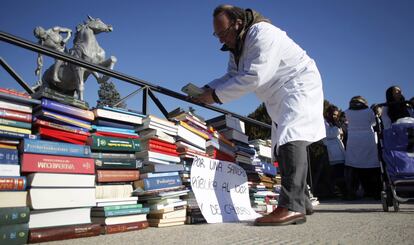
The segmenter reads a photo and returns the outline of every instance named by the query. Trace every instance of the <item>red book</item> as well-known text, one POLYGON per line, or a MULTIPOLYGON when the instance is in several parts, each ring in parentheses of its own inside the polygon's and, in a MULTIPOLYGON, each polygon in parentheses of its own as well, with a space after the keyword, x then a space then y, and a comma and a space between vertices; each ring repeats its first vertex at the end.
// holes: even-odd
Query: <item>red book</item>
POLYGON ((96 236, 100 234, 101 228, 99 224, 85 224, 81 225, 60 226, 56 227, 36 228, 30 229, 29 239, 29 243, 40 243, 42 242, 53 241, 69 239, 87 237, 96 236))
POLYGON ((25 190, 26 188, 26 178, 24 177, 0 177, 0 191, 14 191, 25 190))
POLYGON ((0 108, 0 118, 2 118, 19 121, 26 122, 31 122, 32 120, 32 115, 31 113, 27 113, 19 112, 11 110, 5 109, 0 108))
POLYGON ((22 97, 26 98, 30 98, 32 97, 28 94, 24 92, 20 92, 15 90, 4 88, 0 88, 0 92, 8 94, 22 97))
POLYGON ((177 153, 176 149, 167 148, 162 146, 153 144, 149 144, 149 148, 148 146, 149 151, 156 151, 160 152, 160 150, 163 154, 164 152, 174 155, 178 155, 178 151, 177 153))
POLYGON ((77 134, 81 135, 90 136, 90 134, 89 132, 77 129, 74 128, 70 126, 62 125, 46 121, 39 119, 37 119, 34 123, 35 126, 45 128, 53 129, 77 134))
POLYGON ((150 151, 154 152, 168 155, 177 157, 179 154, 176 152, 174 152, 174 153, 163 150, 155 149, 151 149, 148 151, 150 151))
POLYGON ((175 150, 178 147, 174 144, 170 143, 157 139, 151 138, 153 139, 149 139, 148 144, 160 145, 161 146, 168 148, 170 148, 175 150))
POLYGON ((137 139, 140 137, 137 135, 124 134, 120 133, 110 132, 98 131, 94 133, 94 135, 101 136, 113 137, 120 138, 137 139))
POLYGON ((64 142, 69 143, 80 145, 86 145, 86 142, 73 139, 65 137, 55 136, 48 136, 44 135, 40 138, 45 139, 46 139, 54 141, 60 141, 64 142))
POLYGON ((183 154, 183 153, 185 154, 201 156, 208 157, 210 156, 206 153, 201 151, 199 151, 193 150, 188 148, 180 147, 178 149, 177 147, 177 152, 179 152, 179 154, 183 154))
POLYGON ((87 142, 88 136, 84 135, 80 135, 75 133, 66 132, 48 128, 40 127, 39 126, 38 131, 41 136, 45 136, 60 137, 75 139, 75 140, 87 142))
POLYGON ((110 225, 106 225, 102 227, 102 234, 111 234, 130 231, 139 230, 143 229, 148 228, 148 222, 146 221, 143 221, 139 222, 135 222, 122 224, 110 225))
POLYGON ((90 158, 69 157, 65 156, 60 156, 37 154, 33 154, 25 153, 21 155, 21 172, 35 172, 58 173, 63 173, 94 174, 94 159, 90 158))
POLYGON ((233 162, 235 162, 235 158, 234 157, 227 154, 223 152, 216 149, 215 148, 212 156, 215 159, 226 161, 233 162))
POLYGON ((97 182, 131 182, 139 179, 139 171, 137 170, 97 170, 96 173, 97 182))

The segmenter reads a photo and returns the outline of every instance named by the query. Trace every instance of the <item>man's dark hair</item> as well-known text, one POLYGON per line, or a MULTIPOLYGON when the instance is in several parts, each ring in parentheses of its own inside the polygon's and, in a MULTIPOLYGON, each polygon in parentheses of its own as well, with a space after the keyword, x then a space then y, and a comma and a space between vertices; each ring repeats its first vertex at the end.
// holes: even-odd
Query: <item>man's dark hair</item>
POLYGON ((239 19, 244 22, 245 18, 245 10, 241 8, 234 6, 226 4, 222 5, 218 5, 220 6, 216 7, 213 13, 213 17, 216 17, 221 14, 224 13, 230 20, 235 21, 238 19, 239 19))

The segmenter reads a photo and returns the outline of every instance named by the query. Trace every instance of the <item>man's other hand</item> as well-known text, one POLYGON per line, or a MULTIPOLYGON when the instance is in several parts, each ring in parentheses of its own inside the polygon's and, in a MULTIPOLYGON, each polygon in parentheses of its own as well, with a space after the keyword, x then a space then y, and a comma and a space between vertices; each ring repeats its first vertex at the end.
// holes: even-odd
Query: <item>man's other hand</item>
POLYGON ((214 104, 215 102, 213 96, 213 92, 215 91, 211 88, 204 88, 204 92, 200 95, 196 97, 192 97, 192 100, 199 103, 210 104, 214 104))

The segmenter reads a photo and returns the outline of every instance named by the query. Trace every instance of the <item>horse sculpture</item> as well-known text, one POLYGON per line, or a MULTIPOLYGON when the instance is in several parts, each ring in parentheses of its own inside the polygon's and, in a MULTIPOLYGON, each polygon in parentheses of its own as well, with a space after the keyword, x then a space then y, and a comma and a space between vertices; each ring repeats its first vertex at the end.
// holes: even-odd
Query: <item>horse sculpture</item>
MULTIPOLYGON (((111 56, 109 59, 105 59, 105 52, 99 45, 95 36, 96 35, 102 32, 111 32, 113 28, 111 25, 107 25, 98 18, 94 19, 88 15, 88 20, 83 24, 79 24, 76 29, 76 33, 74 39, 74 46, 69 50, 69 54, 75 57, 107 68, 112 69, 117 61, 115 57, 111 56)), ((57 70, 58 81, 53 75, 55 63, 45 71, 42 77, 42 85, 40 86, 40 90, 45 87, 51 88, 57 91, 81 100, 84 100, 84 83, 91 73, 97 80, 100 83, 109 79, 109 77, 104 75, 100 76, 97 72, 94 72, 79 66, 74 65, 65 61, 57 70)))

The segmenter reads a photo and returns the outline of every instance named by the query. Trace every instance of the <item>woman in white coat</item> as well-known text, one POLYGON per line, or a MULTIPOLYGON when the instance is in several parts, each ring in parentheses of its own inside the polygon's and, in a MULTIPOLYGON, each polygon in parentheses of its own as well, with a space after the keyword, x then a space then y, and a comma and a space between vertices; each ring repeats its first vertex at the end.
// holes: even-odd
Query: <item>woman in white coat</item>
POLYGON ((325 130, 323 116, 323 94, 321 78, 314 61, 292 40, 283 31, 271 24, 257 12, 249 9, 243 9, 229 5, 221 5, 216 8, 213 14, 214 35, 223 43, 222 51, 230 51, 227 73, 220 78, 214 80, 204 87, 204 93, 196 98, 196 101, 209 104, 216 103, 225 103, 238 98, 249 92, 254 92, 259 99, 263 101, 272 120, 272 145, 278 155, 279 167, 282 177, 282 188, 277 209, 269 215, 256 220, 256 225, 283 225, 306 222, 305 207, 311 213, 310 201, 305 197, 306 178, 308 169, 307 152, 308 145, 325 137, 325 130))
POLYGON ((373 129, 376 122, 374 112, 369 108, 366 100, 360 96, 356 96, 351 99, 349 109, 344 112, 348 122, 348 137, 345 158, 345 177, 347 186, 348 198, 352 199, 356 198, 356 193, 360 184, 361 184, 364 191, 364 195, 370 197, 379 198, 381 190, 380 168, 378 156, 377 144, 377 139, 373 129))
POLYGON ((386 105, 382 109, 381 121, 382 121, 384 129, 391 127, 391 124, 396 122, 399 119, 406 117, 414 117, 414 111, 411 105, 405 99, 401 90, 398 86, 390 86, 386 91, 386 105))

